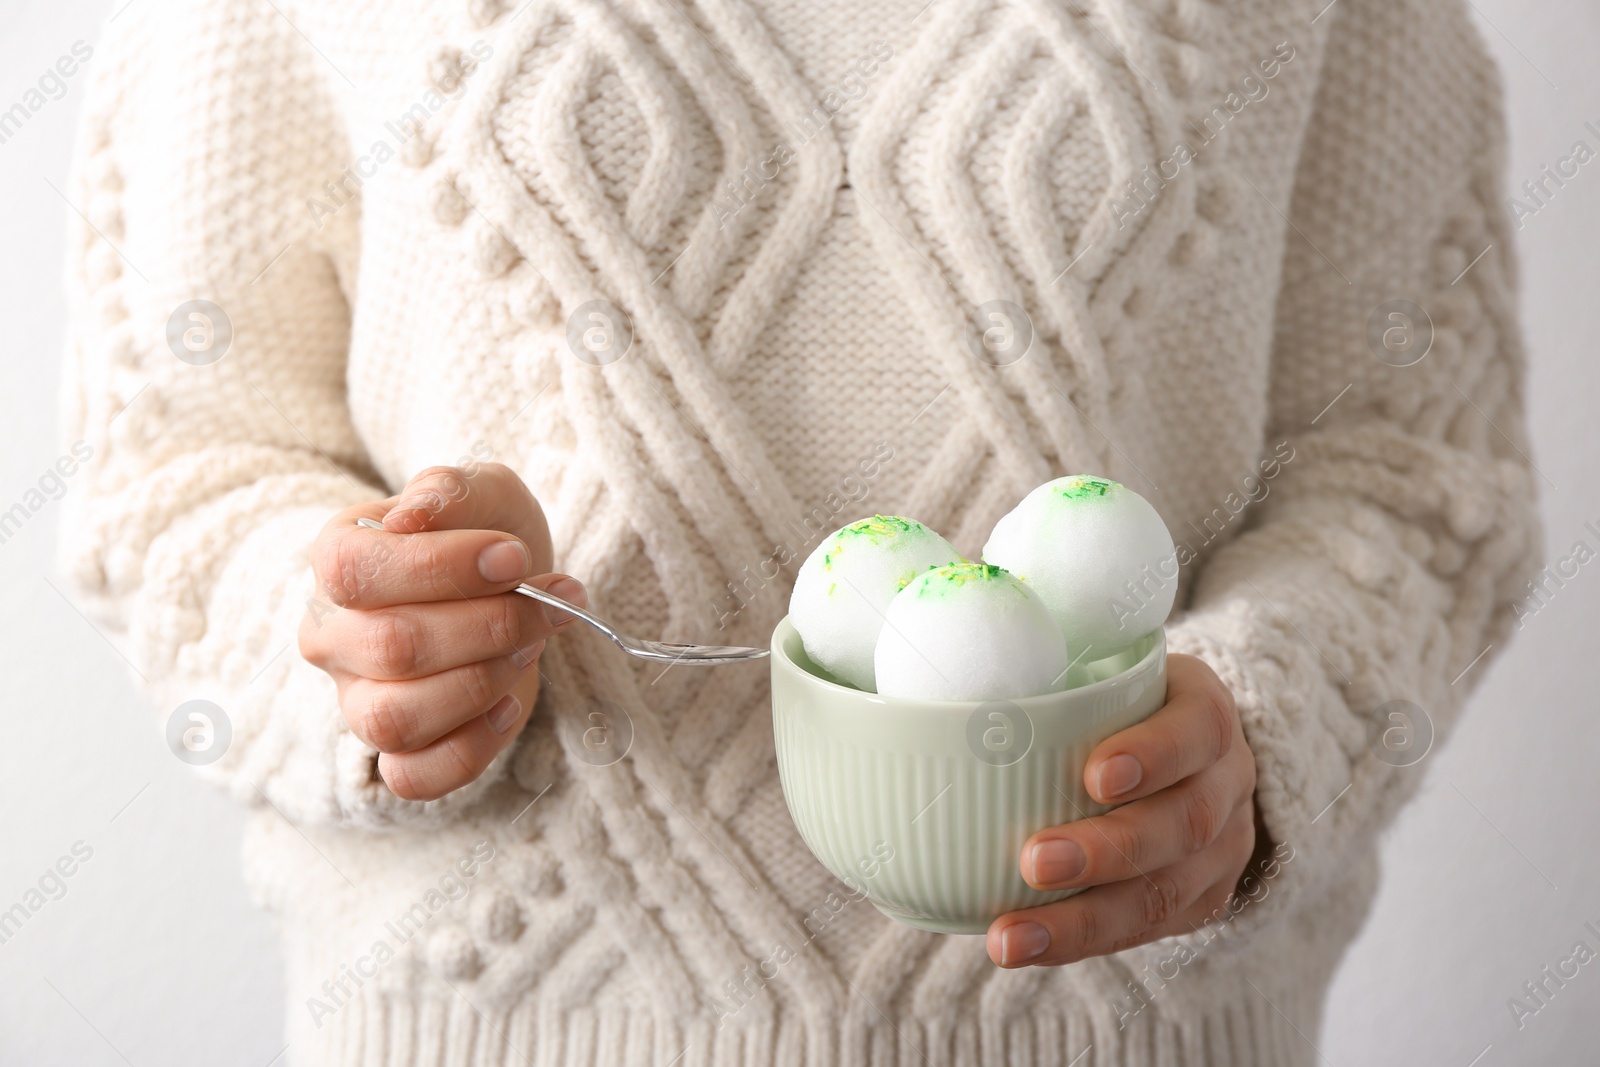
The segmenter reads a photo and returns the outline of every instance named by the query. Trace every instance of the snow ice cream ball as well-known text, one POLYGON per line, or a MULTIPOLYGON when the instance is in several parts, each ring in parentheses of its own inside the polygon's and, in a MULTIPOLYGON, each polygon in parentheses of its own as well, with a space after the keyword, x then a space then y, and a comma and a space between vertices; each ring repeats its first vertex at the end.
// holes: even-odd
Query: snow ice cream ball
POLYGON ((800 567, 790 601, 790 620, 800 636, 809 659, 840 680, 869 692, 874 689, 874 652, 887 606, 919 571, 962 559, 947 540, 915 520, 878 515, 848 524, 823 540, 800 567))
POLYGON ((1058 623, 1072 657, 1093 660, 1114 654, 1162 625, 1173 604, 1179 570, 1174 543, 1161 517, 1143 497, 1118 482, 1080 475, 1061 478, 1037 487, 997 523, 983 551, 983 560, 1014 572, 1039 594, 1058 623))
POLYGON ((978 563, 956 563, 921 572, 890 603, 875 653, 875 670, 880 695, 942 701, 979 701, 1017 699, 1052 691, 1064 678, 1070 662, 1064 640, 1044 601, 1022 581, 1000 567, 978 563))

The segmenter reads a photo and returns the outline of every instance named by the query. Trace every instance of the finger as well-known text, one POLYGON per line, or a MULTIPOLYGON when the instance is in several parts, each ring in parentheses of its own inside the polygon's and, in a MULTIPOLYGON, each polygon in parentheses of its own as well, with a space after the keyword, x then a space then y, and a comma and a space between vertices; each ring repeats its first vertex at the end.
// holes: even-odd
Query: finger
POLYGON ((1165 935, 1177 917, 1184 914, 1206 891, 1228 877, 1236 878, 1249 856, 1247 851, 1235 856, 1236 849, 1213 848, 1187 857, 1178 863, 1130 879, 1089 889, 1066 900, 1001 916, 989 927, 985 943, 991 959, 1001 967, 1069 963, 1130 948, 1165 935))
POLYGON ((1063 901, 1004 915, 989 927, 985 943, 991 959, 1002 968, 1069 963, 1118 950, 1117 946, 1131 947, 1143 933, 1160 928, 1185 909, 1216 879, 1205 877, 1206 856, 1201 855, 1144 876, 1091 889, 1063 901))
POLYGON ((1236 896, 1236 879, 1223 878, 1203 892, 1190 906, 1160 929, 1151 931, 1149 937, 1140 944, 1168 937, 1183 936, 1199 932, 1209 923, 1225 923, 1248 903, 1247 899, 1236 896))
POLYGON ((303 657, 316 664, 315 655, 326 650, 326 635, 322 632, 325 619, 337 613, 338 605, 325 602, 324 595, 329 602, 336 599, 338 582, 331 584, 324 582, 319 565, 334 533, 353 526, 359 528, 358 519, 380 521, 398 498, 393 496, 381 500, 364 503, 339 511, 320 531, 311 549, 312 568, 316 581, 316 595, 308 603, 308 613, 300 628, 300 645, 303 657))
POLYGON ((1023 845, 1019 866, 1024 879, 1037 889, 1060 889, 1106 884, 1140 876, 1148 871, 1165 867, 1213 845, 1241 809, 1248 809, 1253 787, 1244 759, 1226 756, 1223 761, 1153 796, 1126 804, 1104 815, 1049 828, 1035 833, 1023 845))
POLYGON ((331 524, 320 534, 312 551, 312 565, 321 586, 335 606, 366 610, 411 603, 474 598, 506 592, 534 573, 534 557, 528 546, 516 536, 496 530, 480 529, 401 534, 369 529, 352 523, 345 525, 331 524))
MULTIPOLYGON (((1239 871, 1230 869, 1196 898, 1194 902, 1160 928, 1150 931, 1142 943, 1168 937, 1185 935, 1197 932, 1209 922, 1227 922, 1252 901, 1259 902, 1266 894, 1265 882, 1253 875, 1240 880, 1239 871)), ((1231 823, 1224 836, 1239 842, 1235 848, 1253 847, 1255 838, 1253 820, 1241 820, 1231 823)))
POLYGON ((488 714, 480 714, 421 749, 403 753, 381 753, 378 758, 378 771, 394 794, 404 800, 425 801, 439 798, 475 781, 499 752, 516 737, 525 722, 528 710, 516 696, 508 693, 488 714), (496 730, 489 722, 499 716, 503 730, 496 730))
POLYGON ((526 649, 497 658, 464 665, 423 678, 403 681, 378 681, 359 677, 348 680, 341 695, 341 709, 353 733, 380 753, 398 754, 423 749, 492 709, 511 692, 526 671, 534 667, 545 643, 540 641, 526 649))
MULTIPOLYGON (((455 667, 511 654, 546 639, 575 620, 574 616, 515 593, 472 599, 403 604, 366 611, 336 611, 326 618, 321 639, 325 648, 315 665, 340 670, 359 677, 383 681, 422 678, 455 667)), ((587 599, 581 584, 564 575, 550 574, 530 579, 528 583, 583 607, 587 599)))
POLYGON ((1238 719, 1232 694, 1204 662, 1192 656, 1173 654, 1167 658, 1168 683, 1166 704, 1140 723, 1114 735, 1095 748, 1085 766, 1084 781, 1089 794, 1102 803, 1119 803, 1148 796, 1189 776, 1220 759, 1236 741, 1238 719))
POLYGON ((434 466, 417 473, 379 517, 390 531, 402 533, 447 530, 494 529, 513 532, 534 548, 533 573, 543 573, 551 568, 549 529, 541 507, 518 474, 501 463, 480 463, 456 467, 434 466))

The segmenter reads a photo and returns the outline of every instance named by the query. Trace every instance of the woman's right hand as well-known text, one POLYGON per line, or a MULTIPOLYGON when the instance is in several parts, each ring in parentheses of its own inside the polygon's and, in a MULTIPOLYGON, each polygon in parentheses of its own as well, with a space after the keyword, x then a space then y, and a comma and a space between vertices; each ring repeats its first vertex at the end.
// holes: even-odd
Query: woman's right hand
POLYGON ((468 467, 432 467, 417 474, 397 497, 340 511, 322 530, 311 553, 320 598, 311 600, 299 631, 300 655, 335 679, 342 714, 353 733, 379 752, 378 769, 391 791, 406 800, 433 800, 472 782, 520 732, 539 692, 538 660, 548 638, 574 623, 574 616, 510 591, 522 580, 582 607, 588 596, 576 578, 549 573, 553 551, 543 510, 517 474, 501 464, 474 464, 468 467), (362 517, 383 521, 383 532, 356 524, 362 517))

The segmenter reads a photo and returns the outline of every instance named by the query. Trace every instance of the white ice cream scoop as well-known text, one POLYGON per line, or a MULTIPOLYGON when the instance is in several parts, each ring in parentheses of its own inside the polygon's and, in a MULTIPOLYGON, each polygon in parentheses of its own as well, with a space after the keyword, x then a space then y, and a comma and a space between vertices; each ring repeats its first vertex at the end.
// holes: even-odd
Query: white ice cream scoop
POLYGON ((916 520, 878 515, 846 525, 824 539, 800 567, 791 598, 789 617, 811 660, 838 679, 868 692, 875 688, 873 655, 888 604, 919 572, 961 559, 958 552, 942 537, 916 520))
POLYGON ((875 652, 877 691, 885 696, 954 701, 1017 699, 1049 692, 1064 682, 1070 664, 1064 639, 1048 608, 1036 592, 999 566, 959 562, 919 573, 890 603, 875 652))
POLYGON ((1163 624, 1173 604, 1179 570, 1173 541, 1161 516, 1142 496, 1118 482, 1079 474, 1058 479, 1037 487, 997 523, 983 552, 984 561, 1011 570, 1040 595, 1058 624, 1073 659, 1096 660, 1116 653, 1163 624))

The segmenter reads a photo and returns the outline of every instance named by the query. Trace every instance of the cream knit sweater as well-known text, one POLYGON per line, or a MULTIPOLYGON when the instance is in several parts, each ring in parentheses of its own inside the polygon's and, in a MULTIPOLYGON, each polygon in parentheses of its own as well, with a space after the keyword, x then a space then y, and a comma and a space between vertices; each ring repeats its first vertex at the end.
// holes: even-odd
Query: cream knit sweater
POLYGON ((1421 775, 1375 757, 1370 721, 1389 700, 1414 701, 1441 735, 1507 628, 1538 540, 1523 415, 1510 238, 1498 194, 1503 146, 1495 71, 1455 0, 1028 0, 434 0, 172 0, 123 8, 96 50, 74 184, 66 433, 96 454, 65 525, 64 565, 98 616, 123 629, 161 720, 195 697, 225 709, 232 741, 208 772, 254 811, 244 857, 257 898, 278 917, 287 951, 290 1064, 1159 1065, 1314 1063, 1322 993, 1375 888, 1374 837, 1421 775), (1210 932, 1068 967, 998 972, 977 938, 938 936, 891 923, 830 878, 798 841, 776 779, 763 667, 665 671, 626 660, 587 631, 551 642, 542 703, 527 732, 474 786, 426 805, 396 799, 341 719, 330 679, 298 658, 294 632, 313 592, 306 548, 334 510, 390 493, 423 465, 501 460, 521 472, 550 512, 559 568, 584 578, 597 608, 639 634, 762 644, 783 612, 794 569, 823 530, 874 510, 918 516, 970 553, 1028 488, 1065 471, 1109 473, 1151 498, 1186 551, 1171 647, 1203 656, 1234 689, 1260 769, 1259 804, 1283 861, 1220 935, 1210 932), (633 343, 614 363, 568 341, 600 299, 623 311, 633 343), (1026 309, 1008 353, 970 344, 995 300, 1026 309), (1381 303, 1420 304, 1410 340, 1381 303), (213 301, 209 331, 187 301, 213 301))

